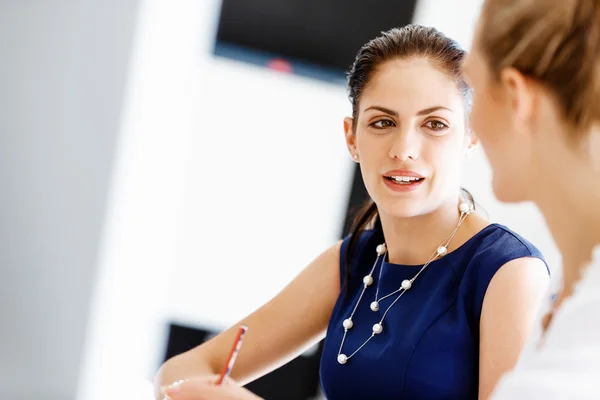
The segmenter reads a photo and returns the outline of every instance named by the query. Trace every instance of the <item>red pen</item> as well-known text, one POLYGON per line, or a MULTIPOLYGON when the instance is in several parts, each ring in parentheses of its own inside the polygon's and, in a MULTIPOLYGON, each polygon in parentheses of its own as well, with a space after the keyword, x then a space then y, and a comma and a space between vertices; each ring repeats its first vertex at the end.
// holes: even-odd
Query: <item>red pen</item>
POLYGON ((242 343, 243 338, 249 327, 242 325, 239 330, 237 334, 231 350, 227 361, 216 385, 222 385, 225 380, 230 374, 238 354, 242 343))

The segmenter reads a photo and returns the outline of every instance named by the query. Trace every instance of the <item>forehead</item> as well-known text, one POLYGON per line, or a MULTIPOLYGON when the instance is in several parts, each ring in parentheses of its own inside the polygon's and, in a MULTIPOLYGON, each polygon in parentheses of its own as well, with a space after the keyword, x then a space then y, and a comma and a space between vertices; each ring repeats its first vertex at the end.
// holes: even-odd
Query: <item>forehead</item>
POLYGON ((434 106, 443 106, 456 110, 462 106, 462 96, 453 80, 425 58, 401 59, 389 61, 380 65, 363 92, 361 100, 361 108, 366 108, 374 104, 390 107, 402 113, 408 113, 434 106))

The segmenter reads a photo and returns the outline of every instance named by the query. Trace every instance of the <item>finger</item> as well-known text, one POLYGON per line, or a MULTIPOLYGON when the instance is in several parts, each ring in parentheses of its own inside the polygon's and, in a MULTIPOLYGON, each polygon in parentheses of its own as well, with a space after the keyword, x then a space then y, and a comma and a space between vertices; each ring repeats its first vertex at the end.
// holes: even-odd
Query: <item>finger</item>
MULTIPOLYGON (((169 397, 169 393, 172 394, 183 392, 186 397, 189 393, 200 389, 206 391, 211 387, 220 387, 216 384, 220 380, 220 375, 204 375, 198 377, 190 378, 177 381, 168 386, 161 387, 161 394, 165 396, 169 397)), ((221 388, 232 387, 237 387, 239 386, 236 381, 230 378, 224 380, 220 386, 221 388)))
MULTIPOLYGON (((203 375, 191 378, 182 379, 174 382, 168 385, 161 386, 160 391, 161 395, 166 395, 166 390, 172 387, 176 387, 187 381, 193 380, 200 382, 204 382, 216 385, 219 379, 219 375, 215 374, 211 374, 209 375, 203 375)), ((223 382, 224 385, 227 382, 223 382)))
POLYGON ((222 392, 223 388, 215 385, 214 382, 209 382, 204 379, 192 379, 190 380, 186 380, 182 382, 174 384, 165 389, 165 394, 172 400, 192 400, 225 399, 228 397, 223 397, 222 392))

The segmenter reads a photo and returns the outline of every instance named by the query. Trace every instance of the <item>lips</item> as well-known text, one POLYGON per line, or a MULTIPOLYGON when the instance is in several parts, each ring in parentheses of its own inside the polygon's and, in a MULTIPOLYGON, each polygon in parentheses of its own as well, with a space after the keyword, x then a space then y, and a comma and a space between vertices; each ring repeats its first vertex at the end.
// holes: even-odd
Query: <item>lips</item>
POLYGON ((407 170, 393 170, 385 173, 383 176, 384 181, 388 187, 394 191, 399 192, 410 191, 415 189, 421 185, 425 179, 423 176, 413 171, 407 170))

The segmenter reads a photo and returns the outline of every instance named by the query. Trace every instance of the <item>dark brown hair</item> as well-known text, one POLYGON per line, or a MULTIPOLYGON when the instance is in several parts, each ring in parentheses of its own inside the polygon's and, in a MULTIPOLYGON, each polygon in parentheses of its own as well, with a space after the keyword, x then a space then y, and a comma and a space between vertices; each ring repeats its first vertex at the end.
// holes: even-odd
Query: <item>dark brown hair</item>
MULTIPOLYGON (((401 28, 395 28, 385 32, 380 36, 370 41, 360 49, 353 64, 348 73, 348 82, 349 98, 352 104, 353 128, 355 132, 359 115, 359 104, 361 95, 379 66, 386 62, 397 59, 426 58, 456 83, 457 88, 463 96, 465 101, 465 108, 468 114, 470 109, 472 98, 470 89, 463 79, 461 72, 461 63, 466 54, 455 41, 447 37, 436 29, 417 25, 408 25, 401 28)), ((355 248, 361 233, 369 227, 381 231, 381 224, 376 204, 370 199, 357 213, 351 231, 351 235, 345 255, 345 283, 349 280, 351 255, 355 248)), ((462 189, 467 199, 474 204, 473 199, 469 192, 462 189)))
POLYGON ((535 0, 487 0, 483 6, 477 43, 496 78, 504 67, 514 67, 522 73, 542 83, 554 93, 564 118, 579 132, 586 132, 600 117, 600 2, 596 0, 565 0, 557 1, 535 0))

